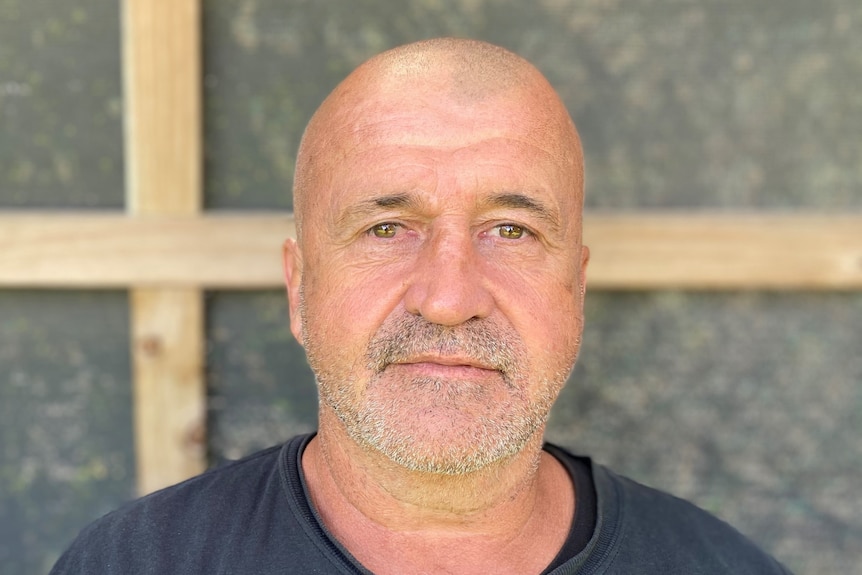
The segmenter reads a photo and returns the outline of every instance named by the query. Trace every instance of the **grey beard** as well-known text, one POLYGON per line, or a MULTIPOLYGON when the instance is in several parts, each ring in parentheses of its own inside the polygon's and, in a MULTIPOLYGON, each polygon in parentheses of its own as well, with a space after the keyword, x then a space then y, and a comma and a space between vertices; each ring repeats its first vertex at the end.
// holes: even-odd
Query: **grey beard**
MULTIPOLYGON (((371 374, 365 394, 356 394, 361 385, 351 373, 336 373, 316 357, 317 342, 306 338, 309 360, 317 376, 321 402, 329 406, 340 420, 351 439, 384 455, 396 464, 413 471, 447 475, 462 475, 478 471, 519 452, 546 421, 552 404, 565 378, 565 373, 551 381, 541 382, 539 395, 530 401, 526 396, 529 369, 523 346, 516 333, 491 320, 476 319, 451 327, 430 323, 422 317, 407 313, 388 318, 369 342, 365 356, 365 367, 371 374), (415 377, 399 383, 400 392, 388 397, 368 400, 367 391, 375 387, 389 365, 427 354, 470 358, 499 372, 510 394, 510 399, 490 406, 485 413, 474 414, 475 419, 466 426, 458 440, 436 439, 418 428, 403 425, 417 409, 417 398, 423 398, 443 414, 457 418, 462 405, 476 406, 488 401, 488 391, 480 384, 467 381, 452 382, 428 377, 415 377)), ((304 334, 311 335, 303 313, 304 334)))

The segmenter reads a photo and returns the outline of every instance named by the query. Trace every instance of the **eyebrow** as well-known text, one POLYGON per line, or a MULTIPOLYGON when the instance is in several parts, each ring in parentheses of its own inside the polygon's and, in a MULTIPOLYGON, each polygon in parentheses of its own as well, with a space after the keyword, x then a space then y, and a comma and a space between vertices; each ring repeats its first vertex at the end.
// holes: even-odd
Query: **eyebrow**
MULTIPOLYGON (((402 193, 400 194, 395 194, 387 195, 370 199, 362 203, 370 204, 370 206, 382 208, 395 208, 412 207, 416 203, 413 197, 407 194, 402 193)), ((358 207, 361 209, 362 204, 358 207)))
POLYGON ((560 227, 560 221, 556 214, 542 202, 536 199, 523 194, 512 192, 507 192, 494 195, 482 201, 480 205, 484 208, 505 208, 526 210, 543 221, 545 221, 556 229, 560 227))
POLYGON ((416 207, 417 203, 416 199, 411 195, 404 193, 398 193, 365 199, 351 206, 342 213, 338 219, 338 224, 343 225, 355 219, 361 219, 367 216, 375 214, 381 209, 404 208, 411 208, 416 207))
MULTIPOLYGON (((523 194, 514 192, 505 192, 496 194, 482 200, 479 205, 481 209, 503 208, 525 210, 542 220, 547 222, 555 229, 560 228, 560 220, 553 211, 540 201, 523 194)), ((418 200, 412 194, 402 193, 395 193, 366 199, 348 208, 338 219, 338 224, 344 224, 354 219, 360 219, 365 216, 374 214, 381 209, 404 208, 417 208, 418 200)))

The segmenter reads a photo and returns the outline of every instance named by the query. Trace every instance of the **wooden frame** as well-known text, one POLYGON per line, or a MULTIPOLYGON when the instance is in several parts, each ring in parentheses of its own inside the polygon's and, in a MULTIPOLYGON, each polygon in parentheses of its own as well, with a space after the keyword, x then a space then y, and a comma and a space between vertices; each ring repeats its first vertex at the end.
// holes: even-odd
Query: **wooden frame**
MULTIPOLYGON (((123 71, 125 103, 126 206, 131 216, 196 216, 201 210, 202 191, 200 0, 126 0, 123 5, 123 71)), ((137 476, 138 491, 144 494, 205 470, 205 432, 206 399, 203 361, 205 342, 202 293, 196 285, 169 287, 155 282, 146 286, 130 285, 131 329, 137 476)))
MULTIPOLYGON (((0 213, 0 287, 89 288, 129 288, 131 305, 136 449, 139 492, 145 493, 197 473, 205 467, 204 319, 201 290, 208 288, 249 289, 281 286, 280 245, 294 232, 291 214, 251 214, 205 215, 201 213, 201 131, 200 0, 124 0, 123 7, 127 214, 0 213)), ((862 215, 637 213, 633 214, 588 214, 584 236, 594 255, 588 272, 588 286, 601 289, 781 289, 862 290, 862 215)))
MULTIPOLYGON (((183 216, 131 216, 100 214, 0 214, 0 286, 60 288, 190 287, 196 289, 255 289, 281 286, 280 245, 295 232, 290 214, 231 214, 183 216)), ((585 242, 591 247, 592 259, 588 271, 588 286, 593 289, 704 289, 853 290, 862 288, 862 216, 816 215, 667 213, 661 214, 589 214, 585 216, 585 242)))

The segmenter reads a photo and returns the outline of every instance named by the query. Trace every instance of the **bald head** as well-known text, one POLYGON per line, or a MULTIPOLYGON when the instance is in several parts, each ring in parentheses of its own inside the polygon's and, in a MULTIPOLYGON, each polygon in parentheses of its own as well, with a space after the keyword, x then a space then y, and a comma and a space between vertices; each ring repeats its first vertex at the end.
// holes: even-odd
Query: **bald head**
POLYGON ((422 102, 415 97, 418 91, 427 98, 449 101, 454 105, 494 114, 520 115, 525 135, 552 148, 571 169, 574 183, 571 193, 580 205, 583 197, 583 163, 580 142, 574 126, 563 104, 544 76, 528 61, 501 47, 474 40, 439 38, 401 46, 375 56, 360 66, 336 87, 314 114, 303 136, 296 163, 294 186, 294 207, 298 238, 302 238, 302 221, 317 192, 327 186, 328 174, 351 147, 351 139, 361 137, 363 121, 383 109, 401 109, 405 113, 422 113, 422 102))
POLYGON ((478 102, 500 92, 521 88, 529 84, 530 77, 539 75, 532 65, 521 57, 498 46, 478 41, 447 38, 440 38, 402 46, 374 57, 356 71, 362 74, 379 74, 381 80, 396 83, 410 81, 423 81, 432 76, 438 76, 446 88, 444 96, 460 102, 478 102))

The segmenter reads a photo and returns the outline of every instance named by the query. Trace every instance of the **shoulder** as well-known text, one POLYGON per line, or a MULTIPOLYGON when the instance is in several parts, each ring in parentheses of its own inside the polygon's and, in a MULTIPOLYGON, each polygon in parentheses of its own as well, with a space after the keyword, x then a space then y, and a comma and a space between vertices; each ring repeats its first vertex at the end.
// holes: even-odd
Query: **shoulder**
POLYGON ((594 476, 599 497, 599 506, 607 524, 616 524, 618 541, 615 562, 625 573, 629 566, 643 565, 644 558, 658 567, 657 573, 680 572, 695 574, 732 573, 736 575, 788 574, 787 570, 749 539, 727 523, 689 502, 618 475, 603 467, 594 465, 594 476))
MULTIPOLYGON (((669 573, 706 574, 732 573, 736 575, 787 575, 789 571, 733 527, 690 502, 619 475, 600 465, 591 463, 598 502, 598 522, 591 546, 588 564, 608 568, 602 573, 669 573), (652 570, 644 571, 645 565, 650 565, 652 570)), ((565 456, 574 457, 564 450, 559 449, 565 456)))
POLYGON ((126 504, 84 528, 54 568, 52 574, 100 572, 104 573, 175 572, 177 565, 185 561, 202 561, 204 557, 218 555, 217 542, 228 540, 241 541, 247 532, 261 530, 276 520, 277 502, 283 499, 283 480, 279 464, 279 455, 303 438, 295 438, 283 446, 276 446, 213 469, 193 478, 126 504))

